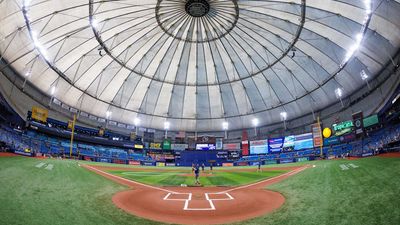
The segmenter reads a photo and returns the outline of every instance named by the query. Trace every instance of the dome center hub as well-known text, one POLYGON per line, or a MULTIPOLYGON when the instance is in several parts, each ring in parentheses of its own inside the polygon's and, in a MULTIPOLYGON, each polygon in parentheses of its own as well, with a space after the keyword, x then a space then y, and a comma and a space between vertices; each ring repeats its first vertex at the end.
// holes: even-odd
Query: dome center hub
POLYGON ((185 11, 190 15, 194 17, 202 17, 206 15, 210 10, 210 5, 207 0, 188 0, 185 5, 185 11))

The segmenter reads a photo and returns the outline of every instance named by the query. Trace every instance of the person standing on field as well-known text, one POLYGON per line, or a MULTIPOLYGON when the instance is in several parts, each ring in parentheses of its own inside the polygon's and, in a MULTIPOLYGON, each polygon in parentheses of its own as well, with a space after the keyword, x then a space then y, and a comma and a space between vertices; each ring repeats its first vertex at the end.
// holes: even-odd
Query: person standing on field
POLYGON ((197 164, 194 169, 195 177, 195 185, 200 185, 199 178, 199 173, 200 171, 199 164, 197 164))

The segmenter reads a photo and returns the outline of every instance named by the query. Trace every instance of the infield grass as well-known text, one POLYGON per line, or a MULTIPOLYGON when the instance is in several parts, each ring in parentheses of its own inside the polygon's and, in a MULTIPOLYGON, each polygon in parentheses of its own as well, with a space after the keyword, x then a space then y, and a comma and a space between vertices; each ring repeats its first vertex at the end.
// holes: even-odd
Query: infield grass
MULTIPOLYGON (((281 193, 286 197, 286 201, 282 208, 270 214, 237 224, 296 225, 308 225, 319 224, 336 225, 340 224, 359 225, 395 225, 400 224, 400 158, 384 158, 374 157, 351 161, 345 160, 322 161, 308 162, 317 166, 310 168, 281 182, 268 187, 281 193), (340 165, 345 165, 348 169, 343 171, 340 165), (353 168, 350 163, 358 167, 353 168)), ((81 167, 74 161, 49 159, 43 160, 21 157, 11 157, 9 158, 0 158, 0 224, 12 225, 17 224, 25 225, 36 224, 44 225, 49 224, 76 224, 81 225, 102 224, 161 224, 130 215, 115 207, 111 200, 112 195, 127 188, 81 167), (51 164, 55 167, 51 170, 35 167, 40 163, 51 164)), ((230 176, 221 172, 221 176, 230 176)), ((172 172, 170 168, 166 173, 172 172)))
MULTIPOLYGON (((283 170, 265 171, 260 172, 248 171, 215 171, 215 169, 212 173, 208 172, 200 172, 200 183, 204 186, 235 186, 247 184, 252 183, 276 176, 284 173, 288 171, 283 170)), ((135 171, 122 171, 106 171, 112 174, 143 183, 152 185, 157 186, 178 186, 184 184, 189 186, 194 185, 195 181, 194 174, 192 174, 187 170, 184 172, 169 172, 171 171, 163 172, 157 172, 135 171)))

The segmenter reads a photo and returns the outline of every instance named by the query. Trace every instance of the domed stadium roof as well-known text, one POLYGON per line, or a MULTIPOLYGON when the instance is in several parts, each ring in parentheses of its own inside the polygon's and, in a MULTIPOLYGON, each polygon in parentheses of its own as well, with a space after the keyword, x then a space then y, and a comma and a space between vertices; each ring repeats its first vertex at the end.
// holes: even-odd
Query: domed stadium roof
POLYGON ((286 112, 287 119, 296 118, 323 108, 358 90, 366 84, 366 80, 374 79, 398 50, 400 45, 400 1, 364 0, 326 0, 322 1, 290 0, 118 0, 112 1, 92 0, 17 0, 13 1, 0 1, 0 52, 5 61, 36 87, 66 104, 86 113, 132 125, 135 118, 141 118, 141 126, 162 129, 165 121, 169 122, 172 130, 203 131, 222 130, 223 121, 229 121, 229 129, 251 128, 253 119, 257 118, 263 126, 281 121, 282 112, 286 112))

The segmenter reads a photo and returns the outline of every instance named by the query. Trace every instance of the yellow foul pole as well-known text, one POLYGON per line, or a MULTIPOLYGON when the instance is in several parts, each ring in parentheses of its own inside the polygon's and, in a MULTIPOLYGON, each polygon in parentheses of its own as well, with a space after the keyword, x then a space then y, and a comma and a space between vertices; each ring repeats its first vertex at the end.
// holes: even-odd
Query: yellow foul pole
POLYGON ((76 114, 74 114, 73 119, 72 126, 71 131, 72 129, 71 134, 70 149, 70 158, 72 157, 73 141, 74 136, 74 132, 76 120, 76 114))

